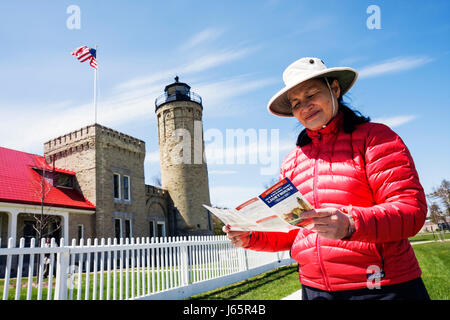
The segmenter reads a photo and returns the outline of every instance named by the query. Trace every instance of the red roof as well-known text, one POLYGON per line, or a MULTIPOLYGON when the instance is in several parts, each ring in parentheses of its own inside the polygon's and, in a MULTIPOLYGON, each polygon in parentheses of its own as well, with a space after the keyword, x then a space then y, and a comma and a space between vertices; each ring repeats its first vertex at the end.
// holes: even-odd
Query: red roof
POLYGON ((53 167, 48 164, 47 163, 44 159, 44 157, 33 155, 36 159, 35 158, 36 163, 36 167, 34 168, 41 169, 45 168, 45 170, 49 171, 53 171, 59 173, 63 173, 69 175, 75 176, 76 174, 76 172, 69 170, 53 167))
POLYGON ((42 188, 42 177, 39 172, 43 169, 47 171, 74 176, 75 172, 68 170, 56 168, 55 169, 47 164, 42 156, 32 154, 6 148, 0 147, 0 202, 7 202, 37 205, 41 205, 42 190, 45 190, 44 204, 47 206, 82 209, 95 211, 95 206, 90 202, 76 189, 60 187, 55 187, 44 178, 44 188, 42 188))

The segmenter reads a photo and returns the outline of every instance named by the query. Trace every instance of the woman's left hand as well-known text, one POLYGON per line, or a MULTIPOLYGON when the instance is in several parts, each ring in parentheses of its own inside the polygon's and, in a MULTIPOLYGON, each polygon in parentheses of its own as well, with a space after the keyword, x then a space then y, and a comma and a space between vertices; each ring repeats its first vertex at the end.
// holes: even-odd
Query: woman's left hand
POLYGON ((302 218, 313 218, 314 227, 310 230, 318 232, 317 233, 321 236, 328 239, 337 240, 345 238, 351 235, 351 231, 353 227, 351 223, 350 217, 339 210, 334 208, 323 208, 321 209, 316 209, 304 212, 299 216, 302 218))

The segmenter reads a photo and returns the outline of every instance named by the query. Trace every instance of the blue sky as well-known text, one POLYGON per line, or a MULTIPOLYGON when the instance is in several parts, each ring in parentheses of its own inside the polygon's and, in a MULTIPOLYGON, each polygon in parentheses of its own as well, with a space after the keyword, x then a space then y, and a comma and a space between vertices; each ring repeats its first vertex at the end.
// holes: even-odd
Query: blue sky
POLYGON ((258 150, 249 143, 240 149, 247 158, 244 164, 222 164, 211 155, 218 150, 206 144, 212 204, 234 207, 260 191, 274 178, 285 155, 294 147, 296 138, 302 128, 295 119, 277 118, 266 112, 267 101, 283 86, 281 75, 286 66, 301 57, 319 56, 328 66, 348 66, 360 71, 360 77, 346 99, 353 107, 374 120, 388 124, 401 136, 411 151, 422 183, 427 194, 445 178, 450 180, 450 132, 448 125, 450 118, 450 54, 450 3, 446 1, 285 1, 279 0, 236 1, 4 1, 0 2, 0 40, 3 48, 0 63, 0 146, 43 155, 43 142, 94 122, 93 93, 93 69, 86 64, 81 64, 69 53, 81 45, 98 46, 98 123, 146 141, 147 151, 145 166, 146 183, 153 184, 154 177, 159 175, 159 155, 154 107, 154 100, 177 75, 203 98, 204 132, 221 132, 225 138, 227 130, 238 129, 256 131, 279 132, 279 146, 271 159, 275 174, 262 174, 262 168, 267 166, 259 155, 255 164, 248 160, 258 150), (380 7, 380 29, 368 29, 366 21, 372 16, 365 11, 371 4, 380 7), (69 29, 66 24, 71 15, 65 11, 71 4, 80 7, 80 29, 69 29))

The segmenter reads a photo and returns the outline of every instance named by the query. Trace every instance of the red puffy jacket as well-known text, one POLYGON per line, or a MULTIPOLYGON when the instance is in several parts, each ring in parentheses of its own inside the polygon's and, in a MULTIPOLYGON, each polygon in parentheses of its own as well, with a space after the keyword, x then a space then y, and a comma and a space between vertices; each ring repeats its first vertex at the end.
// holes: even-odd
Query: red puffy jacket
POLYGON ((343 115, 339 113, 326 128, 316 131, 305 130, 312 141, 302 147, 297 147, 288 154, 281 166, 281 178, 288 177, 298 189, 315 208, 334 207, 353 216, 356 230, 349 239, 332 240, 318 236, 316 232, 305 229, 295 229, 288 233, 272 232, 254 232, 246 249, 261 251, 276 251, 291 250, 291 255, 299 264, 299 279, 302 284, 327 291, 349 290, 367 288, 369 283, 377 284, 367 276, 377 271, 381 279, 379 285, 392 285, 415 279, 421 275, 421 271, 408 238, 416 234, 424 224, 427 211, 426 198, 410 153, 400 137, 385 125, 376 123, 366 123, 358 125, 352 133, 345 133, 342 128, 343 115))

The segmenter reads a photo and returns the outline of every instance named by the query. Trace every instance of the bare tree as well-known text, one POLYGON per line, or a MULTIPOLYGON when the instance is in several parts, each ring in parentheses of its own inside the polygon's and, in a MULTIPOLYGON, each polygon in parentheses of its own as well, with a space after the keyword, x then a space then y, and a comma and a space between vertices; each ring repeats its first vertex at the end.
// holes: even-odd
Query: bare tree
POLYGON ((431 200, 431 204, 429 207, 430 219, 435 223, 439 225, 441 232, 445 229, 450 229, 450 225, 448 222, 448 217, 450 217, 450 183, 447 179, 443 179, 440 186, 436 188, 433 188, 433 192, 426 195, 431 200))
POLYGON ((49 237, 53 233, 61 229, 62 225, 61 220, 58 216, 48 214, 51 205, 46 202, 48 195, 52 189, 54 180, 57 178, 54 171, 46 169, 46 159, 44 156, 45 162, 41 165, 37 165, 37 170, 41 177, 39 183, 36 183, 35 191, 40 200, 40 214, 32 213, 34 220, 33 228, 36 233, 37 242, 40 243, 41 239, 49 237))
POLYGON ((434 188, 432 192, 426 196, 434 200, 438 200, 441 202, 445 209, 444 213, 446 216, 450 216, 450 183, 448 180, 444 179, 445 180, 442 180, 441 184, 438 188, 434 188))
POLYGON ((436 224, 439 224, 440 221, 445 221, 445 217, 444 217, 440 208, 437 204, 433 202, 429 207, 429 215, 432 222, 436 224))

